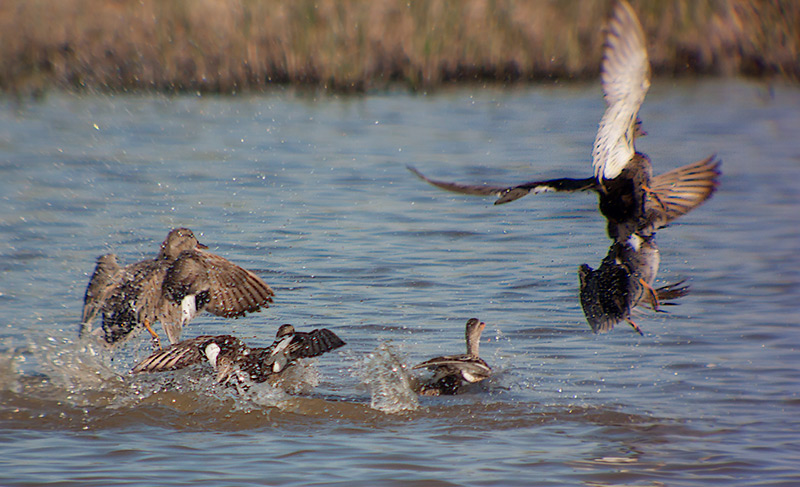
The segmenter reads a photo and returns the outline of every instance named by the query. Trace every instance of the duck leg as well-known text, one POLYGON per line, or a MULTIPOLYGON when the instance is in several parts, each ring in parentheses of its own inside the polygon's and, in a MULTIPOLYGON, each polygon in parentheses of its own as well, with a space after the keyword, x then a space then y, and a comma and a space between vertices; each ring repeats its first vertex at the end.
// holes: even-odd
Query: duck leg
POLYGON ((657 291, 653 287, 648 284, 642 279, 640 277, 639 281, 641 285, 642 285, 647 296, 646 299, 654 311, 659 312, 661 311, 659 307, 660 304, 657 291))
POLYGON ((642 330, 640 328, 634 321, 629 318, 626 318, 627 322, 634 328, 634 330, 640 334, 640 336, 643 336, 644 335, 642 330))
POLYGON ((153 344, 155 350, 160 350, 161 348, 160 340, 158 335, 152 328, 149 322, 149 318, 144 320, 144 325, 147 330, 151 335, 153 344))

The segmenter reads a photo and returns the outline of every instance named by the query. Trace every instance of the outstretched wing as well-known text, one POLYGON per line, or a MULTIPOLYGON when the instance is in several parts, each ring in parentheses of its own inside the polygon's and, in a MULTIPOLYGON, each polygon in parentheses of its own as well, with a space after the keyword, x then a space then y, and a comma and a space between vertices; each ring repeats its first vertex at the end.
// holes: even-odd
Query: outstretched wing
POLYGON ((160 372, 180 369, 194 364, 203 362, 206 359, 202 345, 215 337, 211 336, 198 336, 198 337, 181 341, 167 348, 155 352, 143 360, 132 369, 132 373, 145 372, 160 372))
MULTIPOLYGON (((115 254, 109 253, 98 257, 96 266, 90 279, 85 293, 82 320, 83 325, 89 325, 99 312, 105 300, 107 290, 112 284, 118 276, 121 267, 119 265, 115 254)), ((83 334, 83 326, 81 331, 83 334)))
POLYGON ((332 331, 322 328, 306 333, 299 332, 295 334, 288 348, 290 355, 293 359, 314 357, 343 346, 347 344, 342 340, 332 331))
POLYGON ((530 193, 536 194, 546 192, 570 192, 596 189, 597 185, 595 178, 579 179, 565 178, 527 182, 519 185, 504 187, 484 185, 471 185, 433 180, 425 176, 415 168, 411 166, 407 166, 410 171, 426 182, 445 190, 462 194, 482 196, 494 196, 498 198, 494 204, 504 204, 520 198, 530 193))
POLYGON ((492 196, 499 197, 512 188, 508 187, 481 185, 471 185, 433 180, 426 177, 414 167, 410 165, 406 168, 421 179, 433 185, 445 190, 457 193, 470 195, 483 196, 492 196))
POLYGON ((612 179, 619 175, 622 170, 635 153, 634 140, 637 133, 636 124, 638 113, 650 84, 650 69, 643 30, 634 11, 626 1, 622 0, 617 4, 609 24, 601 71, 601 77, 607 108, 600 122, 593 149, 593 168, 596 179, 612 179))
POLYGON ((297 332, 278 339, 270 348, 270 357, 273 372, 277 373, 286 368, 287 365, 301 358, 309 358, 318 356, 345 345, 345 342, 340 339, 335 333, 327 329, 318 329, 307 333, 301 332, 297 332))
POLYGON ((252 272, 241 267, 219 256, 206 252, 198 251, 204 258, 209 286, 209 302, 206 309, 216 315, 226 317, 239 317, 251 312, 259 311, 262 307, 267 309, 273 301, 274 292, 264 281, 252 272))
POLYGON ((197 306, 198 311, 203 308, 216 315, 230 318, 237 317, 268 307, 273 300, 274 292, 264 281, 253 273, 231 262, 224 258, 208 252, 198 250, 189 252, 183 252, 170 267, 165 278, 163 312, 169 321, 173 321, 180 316, 181 301, 188 295, 194 295, 198 301, 197 306))
POLYGON ((646 203, 646 211, 648 215, 653 215, 652 222, 656 229, 662 227, 706 201, 712 196, 719 184, 720 170, 721 161, 713 155, 705 159, 656 176, 651 179, 651 192, 646 203))
POLYGON ((593 190, 597 190, 597 180, 594 178, 576 179, 572 178, 561 178, 557 179, 529 182, 507 189, 494 204, 503 204, 520 198, 530 193, 536 194, 546 192, 571 192, 593 190))
POLYGON ((327 329, 319 329, 307 333, 303 332, 296 332, 278 339, 270 348, 270 355, 273 356, 280 354, 284 355, 288 361, 304 358, 315 357, 327 352, 345 345, 346 343, 339 338, 336 334, 327 329))

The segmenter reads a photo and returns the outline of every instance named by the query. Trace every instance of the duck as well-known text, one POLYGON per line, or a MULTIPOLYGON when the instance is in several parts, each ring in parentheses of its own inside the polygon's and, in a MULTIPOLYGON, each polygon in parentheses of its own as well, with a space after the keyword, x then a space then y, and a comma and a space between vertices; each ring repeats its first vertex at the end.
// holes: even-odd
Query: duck
POLYGON ((653 287, 660 261, 660 254, 655 242, 655 233, 644 237, 633 233, 629 238, 612 244, 607 255, 596 270, 584 263, 579 268, 579 297, 586 319, 594 333, 607 332, 620 322, 627 321, 636 332, 643 336, 643 331, 632 319, 632 310, 641 303, 648 305, 655 311, 662 311, 661 306, 675 304, 672 300, 685 296, 689 293, 689 287, 681 281, 655 289, 653 287))
POLYGON ((203 310, 218 316, 234 318, 266 308, 273 302, 274 291, 256 274, 208 251, 208 247, 200 242, 189 228, 174 228, 167 234, 156 257, 124 266, 120 265, 114 253, 99 256, 85 293, 80 332, 80 336, 94 335, 100 338, 103 343, 113 346, 132 336, 137 331, 144 327, 150 334, 155 348, 161 348, 159 336, 151 326, 159 320, 170 342, 177 343, 180 339, 182 328, 203 310), (92 324, 97 315, 101 316, 102 326, 94 330, 92 324))
POLYGON ((284 324, 279 327, 274 341, 269 347, 250 347, 238 338, 231 335, 205 335, 185 340, 153 353, 133 367, 131 373, 154 372, 162 372, 180 369, 207 361, 216 372, 216 383, 261 383, 281 373, 296 363, 298 359, 315 357, 344 346, 346 343, 333 332, 327 328, 315 329, 309 332, 297 332, 292 324, 284 324))
POLYGON ((633 9, 626 1, 622 0, 616 5, 609 24, 601 70, 601 82, 607 107, 599 124, 592 151, 593 176, 586 178, 564 178, 535 181, 509 186, 474 185, 454 183, 430 179, 412 166, 408 166, 409 170, 423 180, 442 189, 464 194, 497 197, 495 204, 509 203, 530 193, 592 191, 598 194, 600 212, 607 219, 607 234, 613 240, 625 241, 632 233, 651 234, 708 200, 719 186, 721 160, 714 155, 654 177, 650 157, 635 149, 635 139, 645 135, 638 113, 650 85, 650 68, 643 30, 633 9))
POLYGON ((412 370, 425 368, 433 371, 433 377, 422 385, 419 394, 428 396, 451 395, 459 393, 465 385, 479 382, 491 376, 493 370, 479 355, 480 336, 485 327, 485 323, 476 318, 470 318, 466 324, 465 333, 467 353, 465 354, 435 357, 413 366, 412 370))

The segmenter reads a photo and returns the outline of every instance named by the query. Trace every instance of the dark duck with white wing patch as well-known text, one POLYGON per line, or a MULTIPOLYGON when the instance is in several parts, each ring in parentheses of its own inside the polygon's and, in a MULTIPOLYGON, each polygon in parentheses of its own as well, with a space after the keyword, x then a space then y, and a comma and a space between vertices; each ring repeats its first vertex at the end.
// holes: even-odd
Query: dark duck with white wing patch
POLYGON ((499 197, 495 204, 507 203, 533 192, 565 191, 569 192, 590 190, 599 193, 599 210, 606 217, 608 234, 613 240, 624 240, 633 233, 650 234, 704 202, 712 195, 718 184, 720 161, 713 156, 657 176, 652 176, 652 166, 648 156, 635 150, 634 141, 639 136, 644 135, 638 113, 650 84, 650 69, 643 31, 634 11, 627 2, 622 1, 617 5, 609 25, 602 67, 602 82, 607 108, 600 122, 592 151, 594 177, 580 179, 564 178, 529 182, 512 186, 470 185, 431 180, 412 167, 408 168, 422 179, 443 189, 464 194, 499 197))

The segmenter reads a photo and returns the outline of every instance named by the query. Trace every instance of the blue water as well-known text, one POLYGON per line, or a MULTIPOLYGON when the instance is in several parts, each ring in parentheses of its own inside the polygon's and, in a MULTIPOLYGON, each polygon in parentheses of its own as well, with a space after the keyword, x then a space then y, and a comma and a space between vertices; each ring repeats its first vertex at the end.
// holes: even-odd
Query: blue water
POLYGON ((407 163, 438 179, 509 184, 537 178, 589 176, 591 146, 604 105, 596 83, 503 89, 473 87, 427 95, 383 94, 343 97, 291 93, 236 97, 52 95, 38 102, 2 101, 0 117, 0 485, 433 485, 794 485, 800 482, 800 300, 800 89, 733 80, 675 81, 655 79, 641 113, 648 136, 637 142, 660 173, 716 153, 723 159, 722 186, 711 200, 658 234, 662 258, 658 285, 688 278, 693 291, 666 314, 637 314, 644 338, 623 324, 607 335, 592 335, 577 300, 578 264, 599 265, 610 244, 593 194, 531 195, 508 205, 492 206, 492 200, 448 194, 425 184, 406 170, 407 163), (281 322, 307 329, 324 326, 340 334, 348 346, 297 367, 285 391, 264 386, 241 396, 219 387, 200 368, 159 375, 133 376, 127 370, 151 351, 145 335, 112 353, 76 339, 84 290, 97 256, 113 250, 126 263, 152 256, 171 227, 189 226, 212 251, 256 272, 277 291, 274 307, 234 321, 200 314, 183 335, 232 333, 255 345, 269 344, 281 322), (414 373, 405 367, 439 354, 463 352, 464 322, 474 315, 487 323, 480 352, 497 374, 458 397, 416 398, 402 381, 414 373))

